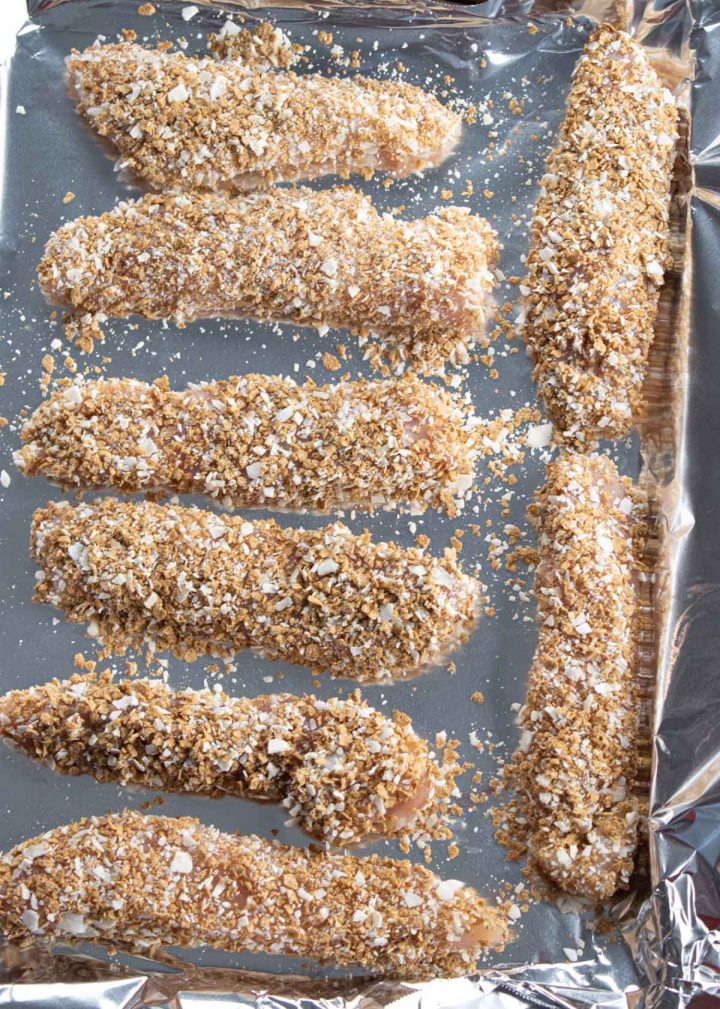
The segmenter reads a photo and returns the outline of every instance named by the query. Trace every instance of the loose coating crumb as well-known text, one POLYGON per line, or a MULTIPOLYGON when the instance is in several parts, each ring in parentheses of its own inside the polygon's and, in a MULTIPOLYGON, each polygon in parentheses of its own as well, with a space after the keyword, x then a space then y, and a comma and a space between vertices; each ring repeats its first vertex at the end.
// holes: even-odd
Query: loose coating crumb
POLYGON ((409 717, 399 712, 388 718, 363 702, 358 694, 344 700, 280 694, 246 698, 230 697, 218 689, 172 691, 162 680, 135 679, 113 681, 111 674, 88 674, 12 692, 0 698, 0 734, 18 748, 65 774, 89 773, 101 781, 117 781, 172 792, 188 792, 213 796, 231 795, 283 803, 293 823, 319 839, 341 847, 356 844, 375 836, 397 836, 420 842, 449 838, 449 803, 458 794, 453 781, 460 770, 452 743, 446 747, 442 766, 433 757, 426 741, 415 735, 409 717))
POLYGON ((188 660, 204 654, 227 656, 250 646, 271 657, 366 682, 407 677, 443 660, 469 634, 478 616, 480 584, 462 572, 453 549, 446 549, 442 559, 433 558, 417 547, 404 549, 393 543, 373 543, 368 532, 355 536, 340 522, 315 530, 283 528, 270 519, 252 522, 241 516, 220 516, 201 509, 104 499, 72 508, 67 502, 51 503, 34 513, 31 550, 40 567, 34 600, 60 607, 69 621, 88 623, 88 631, 112 651, 146 642, 188 660))
POLYGON ((223 61, 232 60, 256 71, 265 71, 275 68, 287 70, 296 62, 304 47, 291 41, 287 34, 266 20, 251 28, 241 27, 228 19, 219 32, 210 34, 208 38, 208 50, 216 58, 223 61))

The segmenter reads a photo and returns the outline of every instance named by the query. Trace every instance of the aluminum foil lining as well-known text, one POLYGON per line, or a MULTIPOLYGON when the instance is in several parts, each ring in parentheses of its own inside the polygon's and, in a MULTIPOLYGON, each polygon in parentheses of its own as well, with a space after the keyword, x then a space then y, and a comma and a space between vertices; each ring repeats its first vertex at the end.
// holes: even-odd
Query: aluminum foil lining
MULTIPOLYGON (((323 30, 346 50, 361 48, 363 72, 388 77, 402 61, 405 79, 438 88, 444 75, 456 101, 476 103, 487 123, 470 131, 452 162, 425 177, 390 187, 368 184, 377 202, 427 213, 451 189, 454 199, 490 216, 503 239, 502 273, 522 276, 529 218, 543 164, 563 112, 570 75, 592 22, 617 19, 645 43, 688 114, 689 144, 678 163, 674 242, 675 268, 666 285, 648 387, 650 410, 638 434, 609 450, 623 472, 643 481, 657 498, 661 521, 656 599, 656 671, 648 874, 608 912, 617 929, 599 928, 578 904, 532 903, 505 954, 482 961, 476 976, 415 985, 385 982, 282 960, 174 950, 154 961, 92 948, 3 948, 0 961, 0 1005, 75 1007, 193 1006, 360 1009, 390 1005, 404 1009, 515 1009, 521 1006, 676 1006, 701 996, 720 997, 720 888, 716 866, 720 848, 720 702, 714 679, 720 632, 720 538, 716 533, 720 478, 712 465, 712 450, 720 441, 717 265, 720 261, 720 102, 720 1, 591 0, 559 14, 541 0, 491 0, 471 7, 427 2, 227 2, 211 5, 195 0, 198 12, 186 22, 182 3, 157 2, 154 18, 142 18, 128 0, 28 0, 4 0, 0 21, 2 186, 0 212, 0 370, 7 372, 0 411, 11 423, 0 431, 0 465, 11 479, 0 491, 1 690, 69 673, 75 651, 92 652, 81 632, 29 603, 33 574, 26 548, 31 510, 61 493, 39 481, 25 481, 11 467, 19 414, 38 405, 42 356, 74 354, 82 371, 96 362, 106 374, 149 379, 166 372, 175 384, 255 369, 331 380, 319 363, 329 339, 245 323, 198 323, 181 332, 157 323, 112 326, 93 362, 54 342, 62 336, 33 280, 42 242, 63 219, 107 209, 117 198, 137 194, 77 117, 65 91, 62 60, 68 50, 131 27, 156 39, 186 37, 189 49, 203 49, 206 36, 234 12, 256 21, 267 18, 309 47, 318 68, 351 73, 341 62, 334 68, 316 35, 323 30), (519 115, 507 109, 511 97, 519 101, 519 115)), ((425 531, 439 550, 457 527, 492 519, 491 533, 465 538, 464 561, 480 567, 495 611, 457 657, 453 678, 440 671, 409 684, 367 689, 369 703, 404 708, 422 733, 446 729, 488 780, 515 745, 514 707, 522 701, 535 638, 531 588, 487 564, 501 522, 515 523, 531 537, 524 514, 550 452, 529 450, 513 485, 496 484, 459 520, 379 514, 370 520, 345 516, 353 529, 368 524, 375 536, 407 541, 425 531), (475 710, 466 697, 479 688, 486 702, 475 710)), ((63 779, 4 748, 0 753, 0 850, 52 826, 86 815, 139 805, 153 795, 83 779, 63 779)), ((495 844, 485 807, 467 807, 457 831, 458 858, 435 850, 434 868, 491 892, 522 883, 519 867, 508 865, 495 844)), ((494 343, 496 379, 479 363, 467 370, 464 384, 481 416, 534 403, 529 366, 516 338, 494 343)), ((277 831, 289 843, 306 843, 272 807, 171 796, 164 812, 195 815, 226 830, 277 831)), ((221 681, 230 692, 309 689, 307 673, 242 655, 235 676, 221 681)), ((211 676, 204 664, 169 663, 170 680, 176 686, 199 686, 211 676)), ((510 302, 509 322, 517 317, 516 290, 504 283, 497 300, 510 302)), ((283 521, 320 525, 322 518, 288 516, 283 521)), ((367 373, 358 352, 347 370, 367 373)), ((323 683, 316 691, 327 697, 339 684, 323 683)))

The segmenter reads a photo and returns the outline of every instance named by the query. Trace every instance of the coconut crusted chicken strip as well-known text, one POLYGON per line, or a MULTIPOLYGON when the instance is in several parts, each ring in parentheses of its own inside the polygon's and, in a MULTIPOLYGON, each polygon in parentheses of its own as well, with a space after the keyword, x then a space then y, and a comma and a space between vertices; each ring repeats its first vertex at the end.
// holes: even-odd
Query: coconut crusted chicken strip
POLYGON ((83 217, 62 226, 49 240, 39 271, 41 287, 49 300, 68 305, 91 331, 94 318, 138 316, 182 322, 198 318, 245 317, 317 327, 346 327, 362 338, 377 337, 368 356, 425 370, 438 369, 448 361, 465 361, 469 348, 483 332, 496 252, 495 236, 486 221, 461 208, 447 207, 428 217, 405 222, 390 214, 380 215, 366 196, 348 187, 319 192, 303 188, 276 189, 239 198, 208 194, 149 194, 138 200, 122 202, 100 217, 83 217))
POLYGON ((379 507, 403 506, 417 512, 431 506, 455 514, 472 491, 475 456, 484 452, 491 423, 483 424, 468 407, 442 389, 410 376, 383 382, 345 381, 335 385, 298 384, 289 378, 252 374, 172 391, 164 379, 151 385, 131 379, 113 379, 68 385, 45 400, 22 429, 23 448, 15 454, 15 462, 26 475, 44 475, 66 487, 206 494, 230 508, 264 507, 325 512, 348 507, 369 511, 379 507))
POLYGON ((419 88, 402 82, 376 81, 358 76, 346 78, 268 70, 235 59, 225 62, 126 43, 95 45, 67 57, 66 63, 70 85, 80 111, 93 128, 119 150, 121 163, 157 189, 209 190, 222 188, 237 191, 272 182, 316 178, 330 173, 371 175, 375 169, 403 177, 441 163, 452 153, 461 135, 461 117, 419 88))
POLYGON ((357 694, 345 699, 280 694, 246 698, 230 697, 218 689, 172 691, 162 680, 136 679, 113 680, 110 674, 90 674, 8 693, 0 699, 0 735, 21 750, 65 774, 89 773, 101 781, 116 781, 160 790, 217 796, 227 795, 283 803, 293 822, 318 839, 337 846, 354 845, 374 837, 393 836, 420 842, 449 838, 449 806, 456 791, 453 778, 461 771, 452 745, 447 747, 442 765, 435 760, 426 741, 415 735, 409 717, 398 712, 388 718, 363 702, 357 694))
POLYGON ((164 946, 210 946, 230 951, 284 954, 345 966, 359 965, 377 974, 415 978, 467 974, 482 949, 501 946, 507 939, 506 917, 501 909, 489 906, 474 890, 454 880, 443 881, 423 866, 373 855, 366 858, 289 847, 257 837, 224 834, 193 819, 143 815, 128 811, 57 828, 17 846, 0 858, 0 930, 12 942, 90 940, 146 952, 164 946))
POLYGON ((638 556, 647 514, 640 494, 607 457, 566 454, 547 467, 547 481, 529 512, 537 528, 540 559, 535 584, 539 608, 539 639, 529 678, 527 698, 520 717, 523 733, 519 749, 505 769, 505 782, 518 796, 498 815, 499 839, 518 854, 528 853, 532 864, 562 889, 577 896, 604 899, 626 886, 633 867, 639 823, 639 804, 633 792, 636 781, 639 739, 639 705, 636 682, 638 556))
POLYGON ((367 532, 355 536, 340 522, 315 530, 284 528, 269 520, 251 522, 241 516, 221 516, 198 509, 106 499, 73 507, 66 502, 52 503, 34 514, 31 550, 40 567, 34 599, 60 607, 69 621, 89 623, 89 633, 115 652, 147 641, 184 659, 205 655, 227 656, 250 646, 265 655, 364 682, 407 677, 443 660, 470 633, 479 611, 480 583, 462 572, 452 548, 439 560, 419 549, 372 542, 367 532))
POLYGON ((670 264, 668 239, 671 180, 678 116, 672 97, 649 64, 641 46, 608 25, 593 31, 577 66, 558 142, 549 158, 533 220, 525 306, 524 337, 534 361, 534 376, 541 400, 570 447, 580 450, 591 449, 599 439, 624 437, 642 406, 642 390, 663 274, 670 264))

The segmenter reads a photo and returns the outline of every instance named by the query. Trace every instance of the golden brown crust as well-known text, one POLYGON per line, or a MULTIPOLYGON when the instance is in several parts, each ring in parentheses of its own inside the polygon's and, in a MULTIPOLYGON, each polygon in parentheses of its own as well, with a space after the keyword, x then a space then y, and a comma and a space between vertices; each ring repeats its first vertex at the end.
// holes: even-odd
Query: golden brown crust
POLYGON ((663 87, 639 45, 607 24, 594 30, 578 63, 558 141, 550 156, 533 220, 525 304, 524 338, 532 353, 538 394, 568 445, 577 450, 592 449, 598 439, 624 437, 642 406, 642 389, 660 289, 669 260, 669 219, 671 176, 677 128, 677 112, 670 92, 663 87))
POLYGON ((547 481, 529 512, 537 527, 540 560, 536 576, 540 631, 529 679, 527 698, 519 719, 523 730, 520 747, 505 770, 505 783, 517 797, 497 813, 498 838, 517 855, 528 853, 532 864, 564 891, 583 897, 603 900, 627 885, 633 867, 639 823, 639 802, 633 793, 637 772, 639 737, 639 706, 636 681, 638 548, 645 522, 644 504, 639 494, 607 457, 565 454, 547 467, 547 481))
MULTIPOLYGON (((368 176, 376 169, 402 176, 439 164, 452 152, 461 135, 461 119, 457 114, 417 87, 402 82, 376 81, 361 77, 343 78, 262 70, 236 59, 225 62, 126 43, 94 45, 67 58, 66 65, 79 110, 98 133, 118 147, 124 165, 159 189, 242 189, 275 181, 288 181, 334 173, 344 177, 359 172, 368 176)), ((219 52, 226 57, 232 50, 222 41, 219 52)))
POLYGON ((17 846, 0 859, 0 930, 10 941, 49 940, 93 940, 145 951, 164 946, 212 946, 236 952, 281 953, 341 965, 360 965, 379 975, 421 977, 469 974, 481 949, 501 946, 508 935, 503 911, 489 906, 475 891, 454 881, 442 881, 422 865, 372 855, 366 858, 292 848, 256 837, 224 834, 193 819, 144 816, 128 811, 63 826, 17 846))
POLYGON ((140 679, 113 680, 110 674, 90 674, 8 693, 0 698, 0 735, 21 750, 66 774, 90 773, 99 781, 113 781, 167 791, 219 796, 228 795, 283 803, 292 821, 317 838, 338 846, 354 845, 375 836, 394 836, 421 843, 451 837, 448 821, 455 776, 460 772, 453 745, 447 745, 442 765, 435 760, 427 742, 416 735, 407 716, 399 712, 388 718, 363 702, 359 695, 324 701, 309 695, 274 694, 248 698, 230 697, 218 689, 172 691, 163 681, 140 679))
POLYGON ((136 201, 125 201, 98 217, 83 217, 62 226, 49 240, 38 270, 42 289, 48 299, 71 306, 89 328, 95 318, 141 316, 179 321, 226 316, 290 322, 303 326, 348 328, 364 341, 374 335, 367 356, 428 371, 441 368, 447 361, 465 361, 470 347, 483 332, 496 252, 495 236, 487 222, 462 208, 448 206, 427 217, 408 222, 378 213, 368 197, 348 187, 318 192, 303 188, 286 188, 235 198, 209 194, 149 194, 136 201))
POLYGON ((42 403, 22 429, 23 448, 15 454, 15 463, 27 476, 42 474, 64 486, 96 489, 111 487, 123 493, 141 491, 207 494, 229 508, 303 509, 323 512, 349 507, 364 510, 401 505, 420 512, 429 506, 455 514, 472 490, 475 456, 490 453, 484 441, 494 422, 483 423, 457 398, 412 376, 381 382, 345 381, 335 385, 296 384, 291 378, 251 374, 172 391, 164 379, 151 385, 131 379, 113 379, 64 386, 42 403))
POLYGON ((34 599, 60 607, 68 620, 90 624, 89 631, 113 651, 150 641, 158 648, 188 659, 205 654, 227 656, 250 646, 269 656, 365 682, 410 676, 445 657, 473 628, 479 605, 480 584, 463 573, 451 548, 438 560, 417 547, 404 549, 392 543, 374 543, 367 532, 356 536, 339 522, 316 530, 281 528, 272 519, 252 522, 240 516, 220 516, 200 509, 105 499, 88 504, 52 503, 34 514, 31 550, 41 569, 34 599))

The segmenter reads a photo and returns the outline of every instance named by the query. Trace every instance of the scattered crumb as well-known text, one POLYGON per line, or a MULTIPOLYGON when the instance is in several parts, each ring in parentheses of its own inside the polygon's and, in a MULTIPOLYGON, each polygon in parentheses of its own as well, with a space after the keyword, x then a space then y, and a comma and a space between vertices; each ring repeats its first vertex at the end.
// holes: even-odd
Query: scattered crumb
POLYGON ((326 351, 322 356, 322 361, 325 368, 332 372, 340 370, 342 366, 340 360, 332 354, 326 351))

